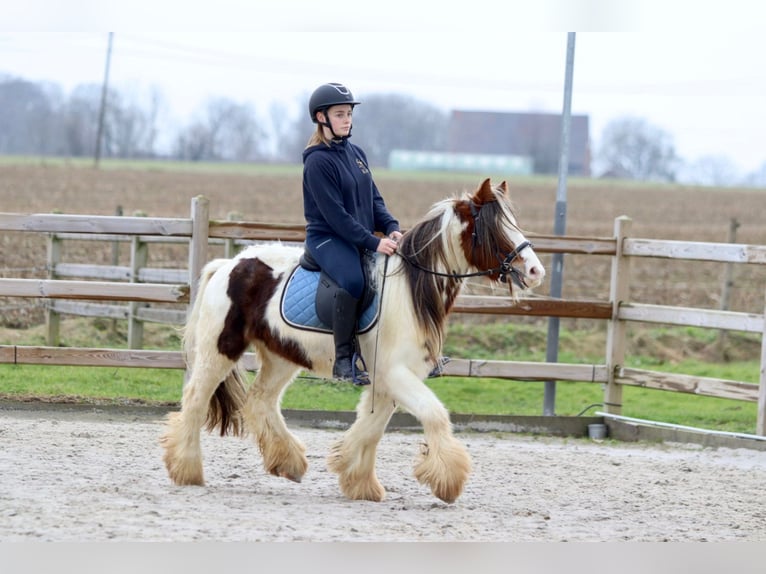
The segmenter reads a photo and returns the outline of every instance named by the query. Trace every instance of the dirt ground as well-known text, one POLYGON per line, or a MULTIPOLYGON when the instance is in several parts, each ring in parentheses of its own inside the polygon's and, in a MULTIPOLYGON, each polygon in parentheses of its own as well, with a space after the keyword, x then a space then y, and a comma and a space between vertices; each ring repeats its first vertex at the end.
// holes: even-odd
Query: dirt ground
POLYGON ((412 477, 412 464, 423 438, 420 432, 389 431, 380 444, 377 474, 388 491, 383 503, 351 501, 341 496, 335 476, 325 469, 325 457, 342 430, 290 426, 306 444, 310 467, 301 485, 265 474, 256 448, 250 440, 202 434, 207 485, 201 488, 172 486, 165 471, 159 441, 163 423, 161 411, 15 409, 3 407, 0 416, 0 541, 76 542, 133 541, 250 541, 371 542, 438 541, 766 541, 766 509, 763 505, 763 486, 766 482, 766 452, 741 449, 715 449, 676 444, 655 445, 530 436, 508 433, 459 433, 474 460, 474 471, 462 496, 451 506, 438 500, 412 477))

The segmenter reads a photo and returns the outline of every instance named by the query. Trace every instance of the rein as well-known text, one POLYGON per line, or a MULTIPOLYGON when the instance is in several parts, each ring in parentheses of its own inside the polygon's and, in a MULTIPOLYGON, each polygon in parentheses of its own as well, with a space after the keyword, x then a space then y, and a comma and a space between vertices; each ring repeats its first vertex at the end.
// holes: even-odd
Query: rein
POLYGON ((458 279, 481 276, 485 276, 497 273, 501 282, 507 282, 507 276, 510 275, 513 282, 520 288, 524 287, 523 279, 520 272, 511 265, 524 249, 534 247, 530 241, 524 241, 511 252, 507 254, 498 267, 470 273, 447 273, 441 272, 424 267, 412 258, 404 255, 398 251, 396 252, 405 262, 419 270, 429 274, 447 278, 458 279))

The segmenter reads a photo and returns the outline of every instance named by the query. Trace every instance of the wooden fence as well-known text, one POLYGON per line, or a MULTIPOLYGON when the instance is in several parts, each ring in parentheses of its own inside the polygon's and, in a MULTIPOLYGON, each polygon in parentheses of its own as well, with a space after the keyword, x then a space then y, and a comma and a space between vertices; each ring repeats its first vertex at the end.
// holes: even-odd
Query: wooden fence
MULTIPOLYGON (((606 352, 604 364, 581 364, 453 359, 445 368, 446 375, 537 381, 558 380, 604 384, 604 411, 610 414, 621 415, 623 386, 628 385, 739 400, 757 403, 756 435, 766 436, 766 322, 762 314, 643 304, 628 301, 631 259, 645 257, 766 265, 766 246, 722 243, 688 242, 630 238, 631 219, 623 217, 616 219, 613 238, 534 236, 537 253, 562 253, 609 256, 611 260, 610 300, 555 300, 540 298, 525 299, 514 305, 508 297, 460 295, 453 311, 460 313, 498 314, 598 319, 608 321, 606 352), (762 347, 759 384, 629 368, 624 366, 627 323, 635 321, 761 333, 762 347)), ((190 219, 69 215, 25 215, 0 213, 0 231, 28 231, 57 235, 66 234, 128 238, 135 244, 130 268, 105 270, 106 278, 127 273, 132 282, 67 280, 58 278, 40 279, 0 279, 0 295, 54 300, 125 301, 132 305, 143 302, 188 304, 196 296, 196 279, 207 260, 210 242, 274 240, 303 242, 305 226, 233 221, 210 220, 206 197, 193 198, 190 219), (189 244, 189 264, 186 271, 159 274, 142 266, 141 243, 177 238, 189 244), (172 284, 165 283, 168 277, 180 278, 182 273, 187 281, 172 284)), ((0 363, 108 366, 185 369, 181 352, 123 349, 62 348, 57 346, 35 347, 0 345, 0 363)), ((50 270, 51 277, 84 272, 60 263, 50 270)), ((134 316, 140 320, 150 320, 151 312, 134 309, 134 316)), ((257 368, 253 355, 246 355, 247 368, 257 368)))

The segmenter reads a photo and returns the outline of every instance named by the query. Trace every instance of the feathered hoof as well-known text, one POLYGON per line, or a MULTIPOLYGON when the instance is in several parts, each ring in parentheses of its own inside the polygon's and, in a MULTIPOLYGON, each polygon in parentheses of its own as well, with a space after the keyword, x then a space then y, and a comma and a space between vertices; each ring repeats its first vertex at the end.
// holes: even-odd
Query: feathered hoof
POLYGON ((346 497, 352 500, 364 500, 374 502, 380 502, 385 499, 386 491, 374 475, 365 479, 358 479, 354 480, 347 477, 340 476, 339 481, 341 491, 346 497))
POLYGON ((464 486, 472 470, 471 460, 465 448, 457 442, 453 442, 449 447, 443 448, 437 453, 425 446, 421 454, 422 458, 415 468, 415 477, 421 484, 428 485, 435 496, 446 503, 451 504, 455 502, 463 492, 464 486))
POLYGON ((433 495, 446 503, 451 504, 455 502, 463 492, 464 485, 467 479, 467 474, 462 476, 443 476, 435 478, 421 468, 416 468, 415 475, 416 479, 422 484, 429 486, 433 495))
POLYGON ((201 486, 205 485, 202 462, 200 458, 191 459, 175 458, 173 451, 167 447, 163 459, 169 476, 173 483, 177 485, 192 485, 201 486))
POLYGON ((200 486, 204 485, 204 479, 202 458, 198 448, 184 444, 177 438, 181 433, 182 418, 179 412, 168 414, 168 425, 166 431, 160 438, 160 443, 164 450, 163 460, 170 478, 175 485, 195 485, 200 486))
POLYGON ((380 502, 384 500, 386 492, 376 476, 373 468, 363 473, 358 469, 354 471, 348 458, 343 457, 343 445, 342 441, 334 445, 327 460, 328 469, 338 475, 340 489, 344 496, 352 500, 365 500, 375 502, 380 502))
POLYGON ((168 473, 174 484, 181 486, 204 486, 205 482, 201 466, 197 469, 188 465, 186 466, 175 465, 166 459, 165 462, 168 473))

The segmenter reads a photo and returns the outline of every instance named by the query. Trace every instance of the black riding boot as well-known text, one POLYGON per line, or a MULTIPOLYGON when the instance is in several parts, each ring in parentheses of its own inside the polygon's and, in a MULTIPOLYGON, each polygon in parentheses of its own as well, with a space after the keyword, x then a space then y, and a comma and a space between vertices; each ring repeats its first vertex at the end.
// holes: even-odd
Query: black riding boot
POLYGON ((363 359, 356 351, 355 338, 357 326, 357 312, 358 300, 340 287, 335 295, 333 318, 333 326, 336 356, 333 368, 333 377, 339 380, 352 382, 359 386, 371 384, 363 359))

